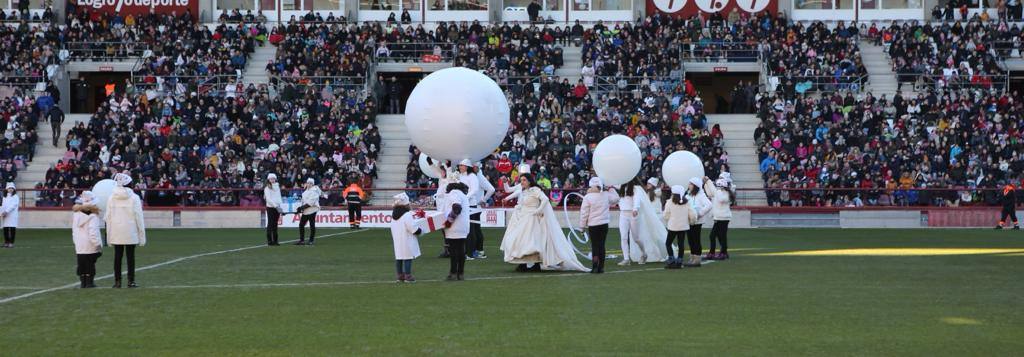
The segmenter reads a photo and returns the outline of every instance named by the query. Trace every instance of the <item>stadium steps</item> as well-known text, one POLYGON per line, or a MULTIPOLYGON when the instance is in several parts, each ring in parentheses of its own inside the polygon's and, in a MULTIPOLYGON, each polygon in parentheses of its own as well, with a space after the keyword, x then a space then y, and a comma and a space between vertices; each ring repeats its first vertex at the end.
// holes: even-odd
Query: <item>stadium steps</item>
MULTIPOLYGON (((39 138, 35 148, 35 155, 32 161, 28 163, 25 169, 19 171, 15 183, 18 188, 33 188, 36 184, 45 180, 46 171, 59 160, 63 159, 67 150, 65 142, 67 133, 79 122, 88 122, 90 114, 67 114, 61 128, 61 135, 58 142, 58 147, 52 146, 52 129, 48 122, 41 121, 37 127, 37 134, 39 138)), ((25 193, 25 203, 30 206, 35 206, 35 192, 25 193)))
POLYGON ((840 228, 840 220, 839 213, 803 214, 756 213, 751 213, 751 226, 761 228, 809 227, 819 227, 840 228))
POLYGON ((243 78, 243 83, 247 85, 250 84, 264 84, 269 83, 269 75, 266 70, 266 64, 275 58, 277 47, 266 43, 263 47, 257 46, 255 51, 248 60, 243 78))
MULTIPOLYGON (((885 54, 884 47, 875 45, 867 42, 862 42, 860 45, 862 60, 869 74, 867 89, 876 97, 880 97, 883 95, 890 99, 897 93, 898 80, 886 53, 885 54)), ((913 91, 913 85, 907 85, 903 90, 904 97, 911 95, 917 95, 909 93, 913 91)))
MULTIPOLYGON (((724 138, 723 146, 729 155, 729 163, 735 185, 739 188, 763 188, 764 184, 758 166, 759 162, 753 138, 755 130, 759 122, 755 115, 751 114, 707 114, 710 125, 718 124, 723 132, 724 138)), ((737 195, 737 204, 747 206, 766 206, 766 197, 764 191, 739 191, 737 195)))
POLYGON ((563 47, 563 66, 555 71, 555 75, 561 78, 568 79, 571 85, 575 85, 577 81, 581 78, 582 62, 582 48, 570 45, 563 47))
MULTIPOLYGON (((406 169, 409 162, 409 156, 408 149, 411 144, 411 140, 405 127, 404 121, 405 115, 378 115, 376 121, 381 134, 382 146, 377 163, 378 177, 374 184, 375 187, 390 188, 405 187, 406 169)), ((390 205, 390 198, 395 192, 383 192, 379 194, 374 194, 371 200, 371 205, 390 205)))

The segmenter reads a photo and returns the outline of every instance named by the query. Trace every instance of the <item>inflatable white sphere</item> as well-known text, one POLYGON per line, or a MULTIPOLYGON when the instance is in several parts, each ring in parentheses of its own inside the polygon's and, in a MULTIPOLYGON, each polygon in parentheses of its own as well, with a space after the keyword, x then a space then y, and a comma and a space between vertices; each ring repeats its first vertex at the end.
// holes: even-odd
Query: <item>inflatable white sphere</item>
POLYGON ((603 180, 606 185, 620 185, 628 182, 634 178, 639 172, 641 168, 641 153, 639 148, 633 140, 626 136, 622 135, 612 135, 601 140, 598 144, 593 153, 593 167, 597 175, 603 180))
POLYGON ((691 177, 702 178, 705 176, 703 164, 700 158, 692 152, 683 150, 674 152, 665 159, 662 166, 662 175, 665 183, 669 185, 676 185, 687 186, 691 177))
POLYGON ((419 82, 407 100, 405 123, 413 143, 432 158, 449 160, 456 162, 466 159, 478 162, 494 151, 506 137, 510 124, 509 105, 503 92, 493 80, 482 73, 462 67, 453 67, 434 72, 419 82))
POLYGON ((105 212, 108 200, 111 195, 113 190, 116 186, 116 182, 111 179, 105 179, 99 181, 93 186, 92 191, 94 195, 94 201, 100 212, 100 217, 102 218, 105 212))
POLYGON ((422 173, 428 177, 432 179, 438 179, 440 178, 437 173, 431 165, 427 161, 428 157, 429 156, 423 153, 420 153, 418 160, 419 167, 422 173))

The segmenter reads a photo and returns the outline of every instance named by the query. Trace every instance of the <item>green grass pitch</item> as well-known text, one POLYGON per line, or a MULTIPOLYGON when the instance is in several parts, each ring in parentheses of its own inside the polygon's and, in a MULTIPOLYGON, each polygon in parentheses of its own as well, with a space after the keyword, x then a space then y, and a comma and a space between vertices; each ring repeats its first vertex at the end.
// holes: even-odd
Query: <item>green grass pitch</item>
MULTIPOLYGON (((98 280, 99 290, 60 289, 0 303, 0 355, 153 356, 170 355, 716 355, 1019 355, 1024 349, 1024 234, 1010 231, 970 230, 867 230, 779 229, 731 230, 731 260, 696 269, 664 270, 660 264, 624 267, 609 264, 605 275, 566 273, 517 273, 499 257, 500 230, 486 230, 489 259, 467 262, 467 282, 443 282, 448 260, 435 258, 441 242, 436 233, 420 240, 425 255, 414 262, 417 284, 394 284, 394 264, 390 235, 381 229, 357 231, 321 228, 316 246, 255 247, 265 239, 261 230, 150 230, 149 245, 138 249, 138 268, 188 258, 138 272, 139 289, 110 289, 112 278, 98 280)), ((20 230, 16 250, 0 250, 0 300, 76 282, 73 247, 67 230, 20 230)), ((106 248, 97 268, 101 275, 112 272, 113 249, 106 248)), ((282 230, 282 238, 293 239, 296 230, 282 230)), ((619 246, 614 229, 608 246, 619 246)))

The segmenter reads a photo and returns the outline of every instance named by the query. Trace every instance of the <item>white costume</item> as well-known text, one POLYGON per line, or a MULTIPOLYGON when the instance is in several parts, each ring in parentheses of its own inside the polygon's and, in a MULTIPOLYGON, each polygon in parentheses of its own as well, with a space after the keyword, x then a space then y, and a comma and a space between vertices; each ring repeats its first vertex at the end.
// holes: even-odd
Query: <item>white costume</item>
POLYGON ((112 192, 107 202, 104 219, 106 223, 108 245, 137 245, 144 246, 146 242, 146 234, 141 199, 130 189, 119 184, 112 192))
MULTIPOLYGON (((281 194, 280 187, 280 183, 274 182, 270 183, 264 187, 264 199, 266 203, 266 208, 272 208, 276 209, 279 213, 283 211, 283 200, 281 194)), ((272 176, 276 179, 276 175, 272 176)))
POLYGON ((648 198, 647 194, 641 186, 635 185, 633 196, 622 196, 618 203, 620 210, 620 218, 619 222, 620 238, 623 254, 623 263, 628 264, 629 260, 643 263, 649 261, 661 262, 667 259, 667 252, 664 245, 667 235, 667 231, 652 203, 648 198))
POLYGON ((690 222, 692 226, 698 224, 703 225, 707 223, 709 213, 711 209, 711 203, 705 192, 703 190, 703 185, 700 178, 693 177, 689 182, 698 188, 697 193, 693 195, 689 194, 689 190, 687 190, 687 199, 696 214, 695 221, 690 222))
POLYGON ((302 193, 301 200, 302 204, 308 206, 302 210, 301 215, 308 215, 316 213, 320 210, 320 204, 319 200, 323 193, 318 186, 313 185, 302 193))
POLYGON ((99 218, 95 215, 83 213, 80 208, 88 206, 95 212, 95 207, 89 202, 88 204, 76 205, 75 210, 72 216, 72 236, 75 247, 76 254, 92 254, 101 252, 101 247, 102 243, 100 233, 99 218))
MULTIPOLYGON (((9 196, 5 194, 0 205, 0 212, 3 212, 2 226, 6 228, 17 228, 19 223, 20 199, 19 195, 15 192, 14 194, 9 196)), ((8 184, 8 188, 13 188, 13 184, 8 184)))
POLYGON ((539 187, 532 187, 523 191, 519 200, 508 222, 508 227, 502 240, 501 249, 504 253, 504 261, 512 264, 541 263, 543 269, 556 270, 575 270, 589 272, 587 268, 578 261, 570 241, 565 236, 558 222, 554 212, 545 193, 539 187))
POLYGON ((444 229, 444 234, 446 239, 464 239, 468 236, 470 228, 470 221, 468 209, 468 198, 461 190, 454 190, 446 194, 445 205, 443 211, 445 218, 450 217, 452 212, 453 206, 457 204, 461 206, 461 212, 456 218, 449 228, 444 229))
POLYGON ((419 229, 413 217, 414 212, 405 212, 401 217, 393 222, 390 229, 393 240, 395 257, 396 260, 403 260, 414 259, 420 256, 421 254, 417 236, 414 233, 419 229))

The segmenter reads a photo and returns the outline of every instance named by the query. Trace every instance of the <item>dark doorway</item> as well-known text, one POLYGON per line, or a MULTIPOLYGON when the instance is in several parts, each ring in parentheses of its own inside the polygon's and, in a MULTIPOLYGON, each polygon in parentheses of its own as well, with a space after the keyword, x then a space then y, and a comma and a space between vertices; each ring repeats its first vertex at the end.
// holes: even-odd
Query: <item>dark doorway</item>
POLYGON ((119 93, 124 93, 125 89, 125 82, 130 76, 130 72, 84 72, 79 74, 79 78, 71 81, 71 113, 85 113, 89 114, 94 113, 99 104, 106 100, 109 95, 108 91, 119 93))
POLYGON ((705 105, 705 112, 716 114, 743 113, 753 113, 753 96, 758 92, 759 74, 754 72, 718 73, 706 72, 687 72, 686 77, 694 86, 705 105), (748 87, 743 91, 741 85, 748 87))
POLYGON ((1013 92, 1024 93, 1024 71, 1012 71, 1008 73, 1009 77, 1009 91, 1012 95, 1013 92))
POLYGON ((417 72, 384 72, 378 74, 378 81, 383 81, 374 89, 379 91, 378 98, 381 98, 381 111, 386 114, 404 114, 406 102, 412 91, 421 79, 427 75, 427 73, 417 72))

